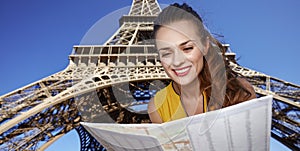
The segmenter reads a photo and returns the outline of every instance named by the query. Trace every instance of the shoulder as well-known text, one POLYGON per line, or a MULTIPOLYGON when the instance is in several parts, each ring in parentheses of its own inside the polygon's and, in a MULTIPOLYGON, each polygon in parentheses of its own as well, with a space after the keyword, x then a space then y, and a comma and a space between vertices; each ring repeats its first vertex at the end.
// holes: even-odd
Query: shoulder
POLYGON ((149 102, 148 105, 148 112, 149 114, 157 110, 154 102, 154 98, 152 97, 149 102))
POLYGON ((160 114, 158 110, 158 106, 161 106, 164 101, 166 97, 168 88, 171 85, 168 85, 168 86, 158 91, 155 95, 155 96, 151 98, 148 104, 148 112, 150 119, 152 123, 161 123, 163 122, 160 114))
POLYGON ((161 123, 163 122, 160 115, 159 114, 156 107, 154 100, 154 98, 151 98, 149 103, 148 104, 148 111, 149 117, 152 123, 161 123))
POLYGON ((165 87, 157 92, 156 93, 154 97, 152 98, 154 105, 159 106, 161 106, 162 103, 166 101, 165 100, 167 96, 168 95, 172 92, 173 88, 171 83, 169 84, 165 87))
POLYGON ((167 87, 166 87, 162 89, 157 92, 154 97, 151 98, 149 103, 148 106, 148 111, 150 106, 150 110, 153 111, 158 109, 155 107, 160 106, 161 106, 161 105, 164 101, 164 100, 166 97, 167 91, 167 87))

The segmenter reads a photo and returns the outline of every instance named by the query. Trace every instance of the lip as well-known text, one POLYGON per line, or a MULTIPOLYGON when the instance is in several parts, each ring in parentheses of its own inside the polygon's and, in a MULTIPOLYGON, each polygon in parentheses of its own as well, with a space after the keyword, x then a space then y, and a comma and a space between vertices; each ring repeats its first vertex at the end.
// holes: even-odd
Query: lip
POLYGON ((181 77, 186 76, 189 72, 191 68, 191 66, 186 66, 188 67, 185 67, 173 69, 173 71, 175 74, 177 76, 181 77))

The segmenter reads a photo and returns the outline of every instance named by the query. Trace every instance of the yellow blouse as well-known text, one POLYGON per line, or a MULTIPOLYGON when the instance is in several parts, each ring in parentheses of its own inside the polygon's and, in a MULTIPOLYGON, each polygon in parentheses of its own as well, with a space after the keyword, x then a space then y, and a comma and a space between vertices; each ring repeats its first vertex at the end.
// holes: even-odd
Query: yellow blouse
MULTIPOLYGON (((180 100, 180 96, 175 92, 172 86, 172 81, 168 86, 157 92, 154 98, 154 103, 157 110, 163 122, 167 122, 173 120, 179 119, 182 118, 187 117, 187 115, 182 105, 180 100)), ((204 112, 206 112, 207 108, 207 100, 205 92, 203 92, 204 100, 204 112)))

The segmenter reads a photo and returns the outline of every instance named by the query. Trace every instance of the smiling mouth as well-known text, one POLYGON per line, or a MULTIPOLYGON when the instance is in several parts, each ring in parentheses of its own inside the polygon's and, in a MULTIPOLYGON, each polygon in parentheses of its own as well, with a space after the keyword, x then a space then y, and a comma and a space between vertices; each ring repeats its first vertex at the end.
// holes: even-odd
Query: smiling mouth
POLYGON ((173 69, 173 70, 176 75, 180 77, 184 76, 188 74, 191 68, 191 66, 187 66, 189 67, 186 67, 178 69, 173 69))

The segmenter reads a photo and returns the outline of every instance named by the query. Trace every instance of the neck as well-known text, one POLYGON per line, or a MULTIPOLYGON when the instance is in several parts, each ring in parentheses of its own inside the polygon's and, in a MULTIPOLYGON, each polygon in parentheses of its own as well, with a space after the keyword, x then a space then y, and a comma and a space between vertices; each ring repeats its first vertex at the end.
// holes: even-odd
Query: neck
POLYGON ((196 100, 201 96, 200 89, 200 80, 195 80, 194 82, 190 83, 187 85, 180 85, 177 83, 173 82, 173 87, 176 93, 180 95, 181 98, 186 98, 182 100, 184 100, 188 99, 189 100, 196 100))
POLYGON ((180 95, 180 99, 184 110, 185 110, 187 116, 203 113, 204 112, 203 105, 203 97, 200 91, 200 81, 198 80, 194 81, 194 82, 187 85, 180 85, 174 82, 173 83, 173 87, 176 93, 180 95))

